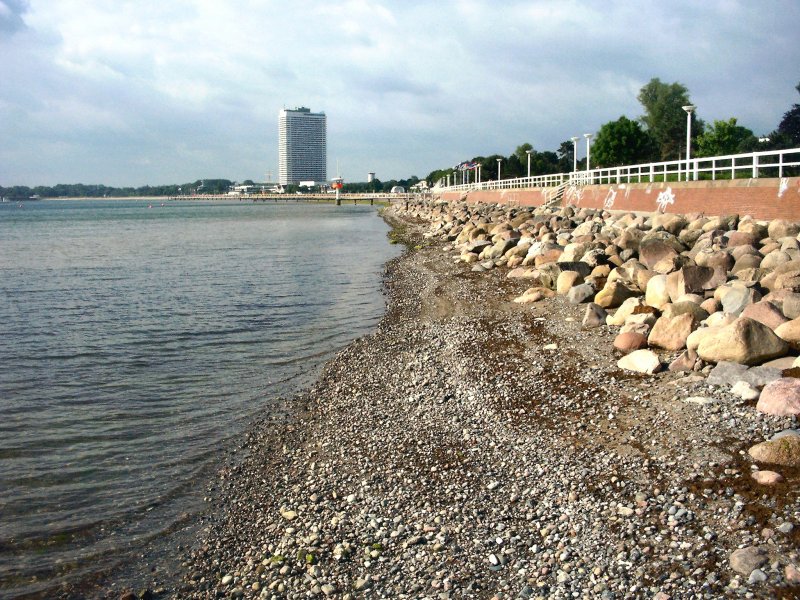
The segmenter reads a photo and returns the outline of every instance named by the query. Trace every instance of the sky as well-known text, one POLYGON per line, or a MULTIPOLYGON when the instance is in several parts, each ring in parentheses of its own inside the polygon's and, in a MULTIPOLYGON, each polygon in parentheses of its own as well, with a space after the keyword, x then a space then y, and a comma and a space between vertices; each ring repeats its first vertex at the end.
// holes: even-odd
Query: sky
POLYGON ((795 87, 800 81, 800 2, 796 0, 537 0, 492 2, 488 0, 327 0, 0 0, 0 185, 106 184, 115 186, 180 183, 206 178, 264 181, 270 172, 277 179, 279 109, 305 106, 328 115, 328 177, 339 173, 348 181, 365 181, 369 171, 382 180, 425 175, 479 155, 510 154, 525 141, 538 150, 555 150, 563 140, 592 131, 622 115, 637 119, 643 111, 635 96, 652 77, 685 85, 700 117, 707 122, 734 117, 758 136, 774 130, 785 112, 800 99, 795 87))

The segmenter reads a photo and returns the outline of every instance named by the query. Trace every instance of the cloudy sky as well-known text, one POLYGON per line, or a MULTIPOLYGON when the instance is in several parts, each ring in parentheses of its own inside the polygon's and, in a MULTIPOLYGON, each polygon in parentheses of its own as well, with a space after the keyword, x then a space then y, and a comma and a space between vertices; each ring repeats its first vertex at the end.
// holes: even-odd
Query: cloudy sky
POLYGON ((604 123, 623 115, 636 119, 642 112, 636 93, 652 77, 685 84, 705 121, 735 117, 758 135, 775 129, 783 114, 800 99, 794 88, 800 80, 800 3, 796 0, 581 0, 539 0, 491 2, 487 0, 328 0, 0 0, 0 186, 83 182, 125 185, 177 183, 212 177, 263 180, 269 170, 277 178, 277 119, 281 107, 305 106, 328 115, 329 177, 338 164, 347 181, 364 181, 369 170, 382 179, 421 176, 480 154, 510 154, 519 143, 531 142, 537 150, 553 150, 569 136, 596 131, 604 123))

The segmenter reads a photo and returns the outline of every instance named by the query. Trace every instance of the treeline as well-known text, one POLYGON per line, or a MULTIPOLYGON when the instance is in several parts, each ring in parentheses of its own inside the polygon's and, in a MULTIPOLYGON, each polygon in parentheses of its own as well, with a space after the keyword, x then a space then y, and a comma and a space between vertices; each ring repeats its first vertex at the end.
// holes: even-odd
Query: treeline
POLYGON ((389 193, 394 186, 402 186, 407 192, 411 186, 419 183, 420 179, 416 176, 412 176, 406 179, 382 181, 376 178, 371 182, 362 182, 344 183, 342 191, 349 193, 389 193))
MULTIPOLYGON (((592 139, 590 155, 590 168, 608 167, 674 160, 685 158, 687 112, 682 108, 691 104, 688 88, 679 83, 668 84, 654 78, 641 88, 637 98, 644 108, 644 114, 635 120, 624 116, 601 126, 592 139)), ((696 109, 691 114, 692 157, 715 156, 800 147, 800 104, 794 104, 785 114, 774 131, 756 136, 753 131, 739 124, 736 117, 714 121, 710 126, 697 116, 696 109)), ((573 171, 573 140, 566 140, 554 151, 537 151, 529 144, 522 144, 509 156, 496 155, 475 157, 465 162, 481 164, 481 180, 496 180, 498 176, 497 159, 501 159, 500 176, 504 179, 524 177, 528 172, 529 151, 531 176, 573 171)), ((456 167, 433 170, 426 178, 431 185, 451 175, 451 183, 462 178, 456 167)), ((578 171, 586 168, 585 158, 577 162, 578 171)), ((475 174, 470 174, 470 181, 475 181, 475 174)), ((585 144, 585 139, 580 138, 578 144, 585 144)), ((800 94, 800 83, 795 87, 800 94)))
POLYGON ((116 197, 159 196, 175 196, 185 194, 226 194, 233 182, 226 179, 204 179, 189 183, 157 186, 125 187, 117 187, 101 185, 79 184, 59 184, 52 186, 12 186, 6 187, 0 186, 0 195, 11 198, 27 198, 33 196, 38 196, 44 198, 69 198, 86 197, 93 198, 116 197))

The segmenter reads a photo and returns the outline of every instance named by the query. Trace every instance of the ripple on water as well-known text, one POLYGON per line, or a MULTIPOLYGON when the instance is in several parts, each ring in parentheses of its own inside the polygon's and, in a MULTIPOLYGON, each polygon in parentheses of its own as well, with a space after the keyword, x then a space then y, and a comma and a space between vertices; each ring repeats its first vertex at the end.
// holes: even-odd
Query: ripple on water
POLYGON ((291 394, 303 377, 343 345, 374 327, 385 307, 380 293, 382 265, 397 252, 386 240, 387 226, 367 207, 171 203, 154 211, 141 202, 44 202, 16 212, 0 207, 0 333, 0 481, 0 595, 12 597, 87 576, 135 554, 136 549, 179 526, 198 506, 197 490, 229 439, 280 396, 291 394))

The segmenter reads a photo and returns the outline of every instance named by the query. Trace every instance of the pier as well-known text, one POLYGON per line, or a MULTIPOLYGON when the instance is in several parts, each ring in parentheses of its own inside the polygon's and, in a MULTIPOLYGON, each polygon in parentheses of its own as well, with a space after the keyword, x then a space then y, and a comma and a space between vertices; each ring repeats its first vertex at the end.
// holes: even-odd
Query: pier
POLYGON ((302 193, 298 194, 278 193, 255 193, 253 194, 202 194, 170 196, 168 200, 185 201, 248 201, 256 203, 261 202, 284 203, 302 202, 362 204, 374 205, 376 201, 384 204, 410 201, 420 195, 412 193, 341 193, 337 196, 330 193, 302 193))

